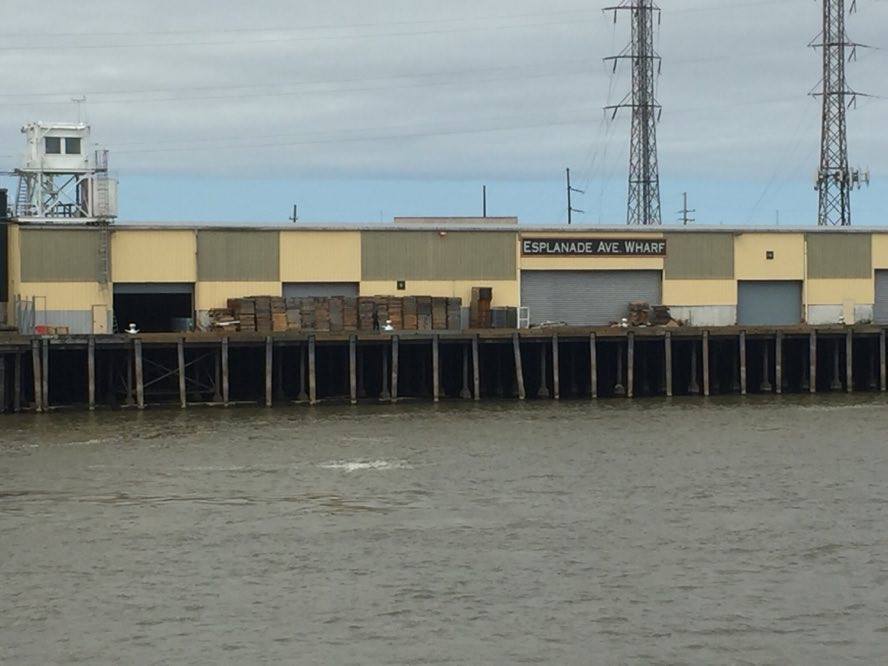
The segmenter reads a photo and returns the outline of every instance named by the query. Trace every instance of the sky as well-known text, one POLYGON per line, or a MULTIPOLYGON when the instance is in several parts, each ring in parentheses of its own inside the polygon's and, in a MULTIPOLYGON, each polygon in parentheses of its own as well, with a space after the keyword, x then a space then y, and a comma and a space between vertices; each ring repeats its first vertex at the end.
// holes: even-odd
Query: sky
MULTIPOLYGON (((0 26, 0 171, 15 169, 24 145, 19 129, 26 121, 90 121, 95 142, 111 151, 112 168, 120 181, 120 222, 286 222, 297 203, 300 223, 374 223, 400 216, 480 215, 482 185, 488 186, 488 214, 518 216, 523 224, 566 223, 565 168, 570 167, 577 193, 575 224, 625 225, 629 116, 608 117, 602 107, 619 102, 629 90, 629 72, 624 63, 615 73, 603 59, 622 50, 630 38, 628 16, 602 12, 608 0, 336 0, 171 0, 57 1, 4 0, 0 26)), ((819 54, 808 46, 821 30, 819 0, 663 0, 656 45, 663 60, 657 95, 663 108, 658 134, 664 224, 675 224, 685 191, 698 225, 816 225, 820 113, 818 100, 808 95, 821 79, 819 54)), ((848 35, 867 46, 848 67, 849 84, 862 94, 848 119, 851 165, 871 170, 873 185, 853 195, 855 226, 888 225, 888 36, 888 0, 858 0, 858 11, 848 19, 848 35)), ((15 183, 7 177, 0 184, 14 191, 15 183)))

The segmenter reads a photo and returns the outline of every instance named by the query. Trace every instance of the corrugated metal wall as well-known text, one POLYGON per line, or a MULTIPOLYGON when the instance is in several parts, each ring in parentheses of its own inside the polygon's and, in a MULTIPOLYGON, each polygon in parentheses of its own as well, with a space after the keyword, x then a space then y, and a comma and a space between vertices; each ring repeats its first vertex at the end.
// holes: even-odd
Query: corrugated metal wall
POLYGON ((758 326, 796 325, 802 321, 802 281, 739 281, 738 286, 738 308, 737 321, 739 325, 758 326))
POLYGON ((879 270, 875 272, 875 295, 874 322, 881 324, 888 324, 888 270, 879 270))
POLYGON ((808 277, 816 279, 870 278, 872 274, 872 237, 868 234, 839 233, 819 233, 806 235, 808 261, 808 277))
POLYGON ((94 282, 98 280, 100 237, 99 232, 85 229, 54 229, 48 230, 21 229, 21 282, 94 282))
POLYGON ((627 316, 629 303, 633 301, 643 301, 653 304, 661 303, 661 271, 522 271, 521 282, 521 305, 528 308, 532 324, 538 324, 548 321, 562 321, 571 325, 582 326, 586 325, 603 326, 627 316))
POLYGON ((227 231, 219 230, 205 231, 198 232, 197 242, 198 262, 198 280, 216 282, 279 281, 280 260, 279 255, 279 236, 278 232, 252 231, 227 231))
POLYGON ((345 282, 284 282, 282 288, 284 298, 327 297, 357 297, 359 294, 359 283, 345 282))
POLYGON ((449 232, 442 235, 436 231, 393 231, 389 232, 363 232, 362 237, 362 280, 516 280, 516 233, 496 232, 449 232))
POLYGON ((734 239, 732 234, 724 233, 682 233, 680 234, 666 234, 667 246, 667 254, 665 262, 666 279, 732 279, 734 275, 734 239))
MULTIPOLYGON (((9 241, 8 243, 9 234, 8 225, 4 222, 0 220, 0 304, 6 303, 9 301, 9 241)), ((5 309, 0 305, 0 314, 0 318, 5 319, 5 309)), ((5 217, 5 211, 2 216, 5 217)))

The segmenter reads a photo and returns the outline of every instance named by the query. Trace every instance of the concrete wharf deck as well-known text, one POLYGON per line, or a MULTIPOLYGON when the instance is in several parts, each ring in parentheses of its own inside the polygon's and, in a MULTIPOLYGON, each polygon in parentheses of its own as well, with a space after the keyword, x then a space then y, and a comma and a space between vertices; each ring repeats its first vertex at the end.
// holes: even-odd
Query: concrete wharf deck
POLYGON ((506 330, 393 332, 205 333, 50 337, 0 333, 0 412, 47 411, 62 408, 128 407, 257 404, 269 406, 334 402, 393 402, 402 400, 569 399, 763 393, 815 393, 819 391, 885 391, 888 387, 885 326, 806 326, 785 327, 747 327, 545 328, 506 330))

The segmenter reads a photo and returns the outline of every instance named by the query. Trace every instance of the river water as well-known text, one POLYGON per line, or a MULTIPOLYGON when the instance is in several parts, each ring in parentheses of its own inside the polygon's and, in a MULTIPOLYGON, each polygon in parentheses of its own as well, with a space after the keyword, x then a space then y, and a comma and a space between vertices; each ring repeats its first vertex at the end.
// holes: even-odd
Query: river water
POLYGON ((885 663, 888 644, 888 401, 880 396, 806 398, 547 403, 254 410, 195 410, 9 417, 0 422, 0 664, 812 664, 885 663))

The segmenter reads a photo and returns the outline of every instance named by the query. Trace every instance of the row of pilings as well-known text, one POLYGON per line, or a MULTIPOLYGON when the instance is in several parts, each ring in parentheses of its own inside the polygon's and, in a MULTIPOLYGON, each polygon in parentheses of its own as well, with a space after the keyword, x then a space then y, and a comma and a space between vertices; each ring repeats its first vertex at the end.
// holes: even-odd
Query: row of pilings
POLYGON ((43 411, 69 407, 124 407, 255 404, 266 405, 375 402, 508 399, 535 400, 626 398, 690 395, 812 393, 835 391, 886 391, 886 330, 833 328, 759 332, 719 330, 652 329, 588 332, 549 330, 490 334, 327 336, 247 338, 210 336, 125 338, 117 336, 74 338, 20 338, 0 343, 0 412, 43 411))

